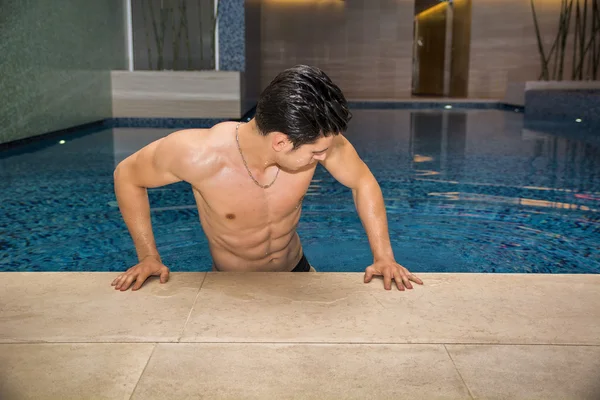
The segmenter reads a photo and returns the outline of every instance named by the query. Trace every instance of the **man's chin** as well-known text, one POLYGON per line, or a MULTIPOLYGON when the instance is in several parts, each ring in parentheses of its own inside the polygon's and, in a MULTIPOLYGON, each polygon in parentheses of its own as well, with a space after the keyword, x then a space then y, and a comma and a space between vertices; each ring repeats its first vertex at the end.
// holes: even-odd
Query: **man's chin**
POLYGON ((280 170, 281 169, 287 172, 292 173, 300 172, 308 170, 312 168, 314 168, 315 164, 314 162, 303 166, 280 166, 280 170))

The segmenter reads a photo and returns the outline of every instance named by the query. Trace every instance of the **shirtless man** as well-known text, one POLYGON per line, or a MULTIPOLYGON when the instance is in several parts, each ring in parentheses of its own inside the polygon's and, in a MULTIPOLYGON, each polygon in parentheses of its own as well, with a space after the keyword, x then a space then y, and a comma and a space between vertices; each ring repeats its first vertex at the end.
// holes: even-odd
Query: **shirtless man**
POLYGON ((175 132, 146 146, 120 163, 114 173, 116 197, 125 222, 134 241, 139 263, 118 276, 111 284, 123 292, 134 283, 132 290, 138 290, 149 276, 160 276, 160 283, 168 282, 169 268, 162 264, 153 236, 147 189, 183 181, 191 184, 199 212, 201 224, 208 240, 215 271, 307 271, 312 269, 305 258, 296 228, 301 214, 301 204, 319 161, 339 183, 351 188, 357 210, 368 237, 374 260, 365 270, 364 282, 369 283, 374 275, 383 276, 384 288, 391 291, 392 279, 399 290, 412 289, 411 281, 422 284, 421 280, 395 261, 390 242, 382 193, 376 180, 344 135, 351 116, 341 90, 319 69, 301 65, 280 73, 262 93, 258 101, 255 118, 247 123, 225 122, 208 129, 188 129, 175 132))

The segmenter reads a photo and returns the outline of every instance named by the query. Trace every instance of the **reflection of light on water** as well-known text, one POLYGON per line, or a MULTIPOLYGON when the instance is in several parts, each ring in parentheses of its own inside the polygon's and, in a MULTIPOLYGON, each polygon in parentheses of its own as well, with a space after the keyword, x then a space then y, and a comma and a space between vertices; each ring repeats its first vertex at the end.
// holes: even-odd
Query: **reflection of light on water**
MULTIPOLYGON (((469 182, 462 182, 446 180, 438 179, 434 179, 418 178, 414 180, 432 182, 436 183, 457 184, 475 186, 497 187, 514 188, 524 189, 541 190, 559 192, 566 192, 570 193, 577 191, 575 190, 560 188, 553 188, 534 186, 519 186, 500 184, 485 183, 469 182)), ((596 195, 600 196, 600 193, 596 192, 590 192, 590 195, 596 195)), ((579 197, 578 194, 574 196, 579 197)))
POLYGON ((568 189, 556 188, 552 188, 533 186, 523 186, 524 189, 542 190, 549 191, 556 191, 573 192, 573 190, 568 189))
POLYGON ((307 196, 311 196, 320 195, 321 192, 320 187, 321 189, 321 185, 315 185, 311 183, 309 186, 305 195, 307 196))
POLYGON ((597 212, 598 210, 590 208, 586 206, 575 204, 531 199, 516 197, 496 196, 480 194, 453 192, 430 192, 427 196, 438 197, 442 197, 449 200, 478 201, 483 201, 493 203, 498 203, 519 205, 541 207, 576 210, 597 212))
POLYGON ((441 174, 437 171, 425 170, 416 170, 414 171, 416 176, 424 176, 437 175, 441 174))
POLYGON ((520 204, 525 205, 537 206, 544 207, 554 208, 571 209, 577 209, 585 211, 590 211, 590 207, 575 204, 558 202, 554 202, 541 200, 527 199, 520 199, 520 204))
POLYGON ((460 192, 446 192, 442 193, 438 192, 432 192, 428 193, 428 196, 441 197, 443 197, 452 200, 459 200, 459 198, 460 192))
POLYGON ((566 238, 562 235, 550 232, 546 232, 536 229, 520 225, 516 227, 517 229, 524 230, 536 233, 537 234, 548 236, 554 238, 566 238))
POLYGON ((416 154, 413 158, 413 162, 419 163, 422 162, 428 162, 433 161, 433 158, 429 156, 423 156, 416 154))
POLYGON ((600 201, 600 196, 596 196, 589 194, 575 194, 574 196, 577 198, 588 200, 600 201))
POLYGON ((435 179, 417 179, 415 180, 424 181, 432 182, 443 183, 448 183, 457 184, 460 182, 456 181, 441 180, 435 179))

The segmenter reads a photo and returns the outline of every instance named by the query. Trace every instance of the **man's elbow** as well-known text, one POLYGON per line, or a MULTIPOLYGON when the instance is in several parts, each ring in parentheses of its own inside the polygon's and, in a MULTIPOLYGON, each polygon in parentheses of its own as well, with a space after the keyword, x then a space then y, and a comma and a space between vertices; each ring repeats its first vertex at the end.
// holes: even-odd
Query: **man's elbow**
POLYGON ((366 171, 357 182, 356 186, 356 190, 363 190, 368 192, 374 190, 379 190, 379 185, 376 179, 373 174, 369 171, 366 171))
POLYGON ((131 171, 131 168, 135 166, 136 153, 133 154, 125 158, 118 163, 113 173, 113 178, 116 179, 119 177, 122 178, 130 171, 131 171))
POLYGON ((116 167, 113 172, 113 178, 116 183, 122 174, 123 166, 123 161, 121 161, 116 167))
POLYGON ((129 175, 128 172, 131 168, 131 164, 128 160, 128 158, 126 158, 118 163, 113 172, 113 179, 116 185, 117 182, 122 182, 129 175))

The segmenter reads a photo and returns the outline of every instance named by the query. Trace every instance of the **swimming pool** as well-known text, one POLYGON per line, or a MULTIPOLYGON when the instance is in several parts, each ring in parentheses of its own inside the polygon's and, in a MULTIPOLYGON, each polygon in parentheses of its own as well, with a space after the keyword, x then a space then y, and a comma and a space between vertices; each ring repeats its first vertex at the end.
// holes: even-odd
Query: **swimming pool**
MULTIPOLYGON (((347 135, 379 181, 385 197, 391 238, 397 260, 413 272, 517 272, 540 273, 600 273, 600 146, 596 138, 570 135, 569 130, 553 135, 524 128, 522 113, 488 109, 470 110, 355 110, 347 135)), ((118 161, 155 139, 176 129, 113 128, 87 134, 65 135, 63 145, 55 139, 1 153, 0 271, 121 271, 137 263, 133 245, 116 205, 111 174, 118 161)), ((319 167, 303 204, 303 213, 298 229, 308 260, 320 271, 362 272, 372 259, 367 238, 356 213, 350 191, 332 179, 323 168, 319 167)), ((149 191, 155 237, 164 262, 174 271, 210 271, 211 260, 189 185, 180 183, 149 191)))

